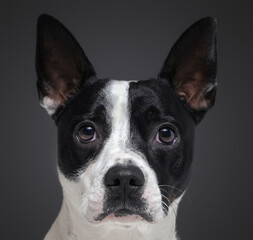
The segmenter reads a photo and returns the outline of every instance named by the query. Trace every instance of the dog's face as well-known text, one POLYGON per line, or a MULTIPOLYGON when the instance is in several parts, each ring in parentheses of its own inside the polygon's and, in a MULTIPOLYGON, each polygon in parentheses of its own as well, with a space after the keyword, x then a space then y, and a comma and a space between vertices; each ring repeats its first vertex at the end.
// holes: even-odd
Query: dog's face
POLYGON ((193 155, 194 132, 196 124, 201 120, 206 112, 214 103, 216 88, 216 22, 211 18, 205 18, 191 26, 180 38, 174 46, 165 62, 158 79, 151 79, 144 81, 120 81, 109 79, 97 79, 93 68, 79 45, 71 34, 58 21, 47 15, 42 15, 38 22, 38 30, 36 63, 38 76, 38 88, 41 104, 55 120, 58 128, 58 154, 59 174, 65 198, 84 218, 93 223, 116 222, 123 222, 132 223, 137 221, 158 222, 168 214, 171 204, 180 199, 188 183, 193 155))

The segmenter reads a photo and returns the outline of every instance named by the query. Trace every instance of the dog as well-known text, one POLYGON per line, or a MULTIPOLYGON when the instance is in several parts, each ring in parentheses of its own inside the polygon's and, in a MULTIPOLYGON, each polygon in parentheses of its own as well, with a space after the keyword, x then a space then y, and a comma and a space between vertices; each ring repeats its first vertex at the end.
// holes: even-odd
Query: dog
POLYGON ((217 32, 216 20, 211 17, 201 19, 188 28, 174 44, 157 77, 146 80, 118 80, 97 78, 93 67, 77 41, 69 31, 57 20, 49 15, 44 14, 38 17, 36 56, 37 86, 40 103, 54 120, 58 130, 58 173, 63 192, 63 203, 59 214, 44 240, 117 240, 141 239, 156 240, 178 240, 176 229, 176 218, 178 206, 189 181, 193 159, 194 134, 195 128, 214 104, 217 86, 216 76, 217 68, 216 32, 217 32))

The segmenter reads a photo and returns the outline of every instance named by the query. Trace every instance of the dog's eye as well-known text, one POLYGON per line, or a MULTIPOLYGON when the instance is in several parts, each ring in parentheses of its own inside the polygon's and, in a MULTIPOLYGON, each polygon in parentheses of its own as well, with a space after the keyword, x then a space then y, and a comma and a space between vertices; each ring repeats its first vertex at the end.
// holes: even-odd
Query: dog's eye
POLYGON ((177 137, 175 132, 172 128, 168 127, 164 128, 161 128, 156 135, 156 138, 155 138, 157 142, 167 144, 173 144, 175 141, 177 137))
POLYGON ((95 140, 96 140, 97 136, 95 129, 91 126, 87 125, 80 127, 77 133, 77 137, 80 142, 85 143, 91 142, 95 140))

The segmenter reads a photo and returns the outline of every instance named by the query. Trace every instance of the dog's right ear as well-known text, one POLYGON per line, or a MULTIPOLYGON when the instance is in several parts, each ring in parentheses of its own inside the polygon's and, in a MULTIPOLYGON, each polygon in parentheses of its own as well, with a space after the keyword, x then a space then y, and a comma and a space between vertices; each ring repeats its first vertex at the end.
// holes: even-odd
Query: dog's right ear
POLYGON ((36 69, 38 77, 37 86, 41 105, 45 108, 50 115, 54 114, 58 107, 63 106, 67 99, 75 95, 85 79, 87 79, 96 74, 91 64, 79 44, 73 36, 59 21, 48 15, 44 14, 38 18, 37 27, 37 36, 36 59, 36 69))

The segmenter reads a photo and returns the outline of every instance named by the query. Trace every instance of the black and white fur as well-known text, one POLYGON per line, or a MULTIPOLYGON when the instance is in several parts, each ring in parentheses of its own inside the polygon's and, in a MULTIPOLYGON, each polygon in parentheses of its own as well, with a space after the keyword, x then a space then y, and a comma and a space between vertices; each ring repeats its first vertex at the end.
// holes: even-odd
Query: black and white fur
POLYGON ((210 17, 202 19, 194 24, 181 36, 172 49, 157 79, 149 79, 144 81, 128 80, 98 79, 92 66, 78 43, 69 31, 57 20, 47 15, 40 15, 38 22, 36 62, 36 68, 38 75, 38 90, 41 104, 54 119, 58 129, 58 172, 64 195, 61 211, 44 240, 79 240, 83 239, 110 240, 123 239, 176 240, 176 216, 178 205, 188 184, 193 155, 194 129, 214 103, 216 90, 216 21, 210 17), (92 139, 81 141, 80 136, 87 127, 93 131, 92 139), (173 138, 171 142, 161 141, 161 135, 163 130, 173 138))

